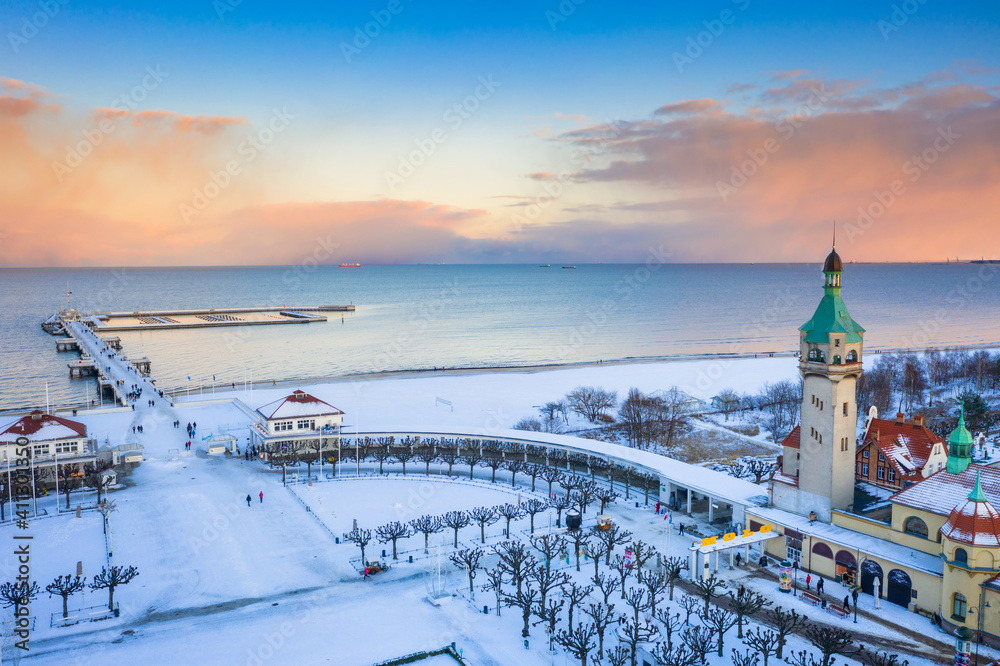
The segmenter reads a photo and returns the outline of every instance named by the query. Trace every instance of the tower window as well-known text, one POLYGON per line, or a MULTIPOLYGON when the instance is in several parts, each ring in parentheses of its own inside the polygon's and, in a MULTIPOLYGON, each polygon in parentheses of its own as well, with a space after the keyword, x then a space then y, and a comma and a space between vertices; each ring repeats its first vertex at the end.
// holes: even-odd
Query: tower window
POLYGON ((843 405, 843 416, 848 416, 848 402, 844 402, 843 405))
POLYGON ((857 362, 858 358, 856 350, 850 350, 847 355, 847 362, 850 363, 857 362))
POLYGON ((841 356, 837 355, 836 354, 833 358, 833 364, 836 365, 840 365, 841 363, 841 356))
POLYGON ((835 339, 835 347, 840 347, 840 339, 838 338, 839 339, 835 339))
POLYGON ((961 593, 956 593, 953 598, 952 618, 964 622, 966 617, 967 603, 966 599, 961 593))

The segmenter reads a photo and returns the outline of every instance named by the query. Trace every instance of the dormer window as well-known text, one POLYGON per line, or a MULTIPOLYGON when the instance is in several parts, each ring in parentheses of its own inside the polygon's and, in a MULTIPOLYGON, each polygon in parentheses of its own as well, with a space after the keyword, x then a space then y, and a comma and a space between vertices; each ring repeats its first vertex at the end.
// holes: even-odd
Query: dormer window
POLYGON ((847 355, 847 362, 852 363, 857 362, 858 359, 856 350, 850 350, 847 355))

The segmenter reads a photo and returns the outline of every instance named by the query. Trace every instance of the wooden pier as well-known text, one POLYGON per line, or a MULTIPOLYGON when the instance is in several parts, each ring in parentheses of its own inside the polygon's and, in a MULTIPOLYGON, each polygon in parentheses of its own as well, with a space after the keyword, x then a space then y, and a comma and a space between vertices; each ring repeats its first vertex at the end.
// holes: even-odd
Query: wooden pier
POLYGON ((78 342, 73 338, 68 338, 64 339, 60 339, 56 341, 56 348, 57 352, 72 351, 79 351, 80 349, 78 342))

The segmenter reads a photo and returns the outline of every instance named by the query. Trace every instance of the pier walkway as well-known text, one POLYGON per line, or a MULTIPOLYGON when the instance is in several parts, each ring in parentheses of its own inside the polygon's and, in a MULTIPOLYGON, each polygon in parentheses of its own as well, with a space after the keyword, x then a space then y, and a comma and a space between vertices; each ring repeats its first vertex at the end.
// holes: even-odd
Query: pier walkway
POLYGON ((126 396, 134 383, 143 389, 142 399, 169 400, 160 397, 153 382, 149 377, 149 360, 145 358, 130 360, 114 350, 107 341, 98 336, 81 321, 66 321, 64 325, 67 333, 76 344, 82 355, 81 361, 67 364, 72 375, 77 368, 78 374, 91 373, 96 370, 102 390, 111 389, 117 402, 123 406, 130 404, 126 396))

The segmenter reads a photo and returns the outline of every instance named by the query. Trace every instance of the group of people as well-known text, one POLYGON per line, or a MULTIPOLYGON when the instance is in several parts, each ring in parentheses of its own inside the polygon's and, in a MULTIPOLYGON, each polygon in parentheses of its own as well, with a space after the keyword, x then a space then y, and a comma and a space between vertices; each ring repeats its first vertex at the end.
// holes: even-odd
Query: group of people
MULTIPOLYGON (((246 495, 246 500, 248 507, 250 506, 252 502, 252 498, 250 494, 246 495)), ((263 492, 262 489, 259 493, 259 500, 261 504, 263 501, 263 492)))
POLYGON ((141 397, 142 391, 142 387, 136 384, 132 384, 130 390, 126 393, 126 397, 130 402, 135 402, 141 397))
POLYGON ((143 426, 141 425, 133 425, 132 428, 134 434, 137 433, 142 434, 143 432, 143 426))

